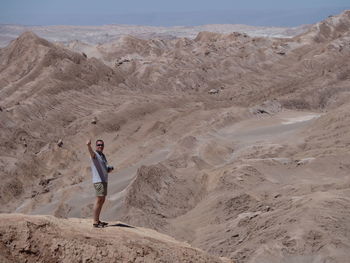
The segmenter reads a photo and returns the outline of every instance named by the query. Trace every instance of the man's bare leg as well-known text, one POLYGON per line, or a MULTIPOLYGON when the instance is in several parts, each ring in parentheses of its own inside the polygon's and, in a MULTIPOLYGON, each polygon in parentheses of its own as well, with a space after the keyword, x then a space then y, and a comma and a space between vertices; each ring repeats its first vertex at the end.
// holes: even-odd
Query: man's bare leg
POLYGON ((100 220, 99 219, 101 210, 103 205, 105 201, 105 196, 98 196, 96 197, 96 201, 95 203, 93 215, 94 217, 94 224, 98 224, 100 220))

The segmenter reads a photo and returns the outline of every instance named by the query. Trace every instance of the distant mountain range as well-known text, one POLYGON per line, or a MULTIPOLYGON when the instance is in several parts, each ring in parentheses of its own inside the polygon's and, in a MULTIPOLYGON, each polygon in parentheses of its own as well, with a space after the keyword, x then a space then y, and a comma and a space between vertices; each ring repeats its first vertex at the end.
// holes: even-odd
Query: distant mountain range
POLYGON ((192 39, 196 37, 199 32, 206 31, 220 33, 229 33, 236 32, 245 33, 251 36, 260 37, 277 37, 288 38, 305 32, 311 25, 304 25, 292 28, 280 27, 261 27, 233 24, 210 24, 212 25, 194 26, 160 27, 146 26, 120 25, 88 26, 33 26, 11 25, 0 25, 0 47, 6 46, 9 42, 17 37, 24 32, 31 31, 41 37, 54 42, 61 42, 66 44, 76 40, 89 44, 104 44, 116 40, 125 35, 129 35, 140 38, 145 39, 157 38, 162 39, 168 39, 186 37, 192 39))
POLYGON ((185 37, 193 39, 200 31, 207 31, 219 33, 229 33, 236 32, 245 33, 251 36, 274 37, 292 37, 304 32, 314 23, 347 9, 343 7, 330 7, 326 8, 285 10, 271 10, 267 11, 249 10, 221 10, 190 12, 156 13, 109 15, 94 14, 88 17, 80 15, 64 15, 64 24, 60 15, 41 15, 35 18, 29 15, 18 17, 8 14, 3 15, 0 21, 13 21, 15 24, 0 24, 0 47, 4 47, 12 40, 16 38, 25 31, 30 31, 50 41, 67 43, 78 40, 88 44, 104 44, 116 40, 125 34, 145 39, 155 38, 166 39, 185 37))

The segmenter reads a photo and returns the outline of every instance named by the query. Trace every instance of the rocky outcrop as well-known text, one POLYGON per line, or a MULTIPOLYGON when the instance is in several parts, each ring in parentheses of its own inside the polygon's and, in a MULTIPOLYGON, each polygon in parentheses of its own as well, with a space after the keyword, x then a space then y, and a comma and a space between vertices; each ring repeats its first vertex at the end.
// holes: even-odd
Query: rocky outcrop
POLYGON ((188 262, 229 263, 233 261, 212 256, 198 249, 192 247, 187 244, 179 242, 169 237, 148 229, 141 228, 137 228, 117 222, 109 224, 111 225, 103 229, 93 229, 90 220, 76 219, 60 219, 50 216, 26 216, 18 214, 11 215, 3 213, 0 217, 0 260, 7 263, 24 262, 32 263, 37 262, 116 262, 120 263, 133 262, 188 262))

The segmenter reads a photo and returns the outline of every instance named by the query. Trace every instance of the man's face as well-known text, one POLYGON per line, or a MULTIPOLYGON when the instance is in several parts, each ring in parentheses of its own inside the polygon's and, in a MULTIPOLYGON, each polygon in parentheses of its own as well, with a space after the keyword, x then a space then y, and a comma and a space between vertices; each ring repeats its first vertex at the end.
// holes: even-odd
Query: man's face
POLYGON ((102 152, 104 148, 104 142, 102 141, 97 141, 96 144, 96 151, 102 152))

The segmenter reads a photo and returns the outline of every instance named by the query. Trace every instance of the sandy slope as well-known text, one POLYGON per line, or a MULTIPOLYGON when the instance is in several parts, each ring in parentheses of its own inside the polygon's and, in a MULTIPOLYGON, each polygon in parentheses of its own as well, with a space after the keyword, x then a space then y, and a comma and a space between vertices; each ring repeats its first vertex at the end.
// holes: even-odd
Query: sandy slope
POLYGON ((188 182, 183 184, 181 190, 174 187, 157 189, 157 185, 167 184, 169 175, 164 169, 158 180, 153 179, 153 188, 149 189, 146 185, 148 181, 141 170, 136 180, 143 180, 144 187, 140 188, 133 183, 126 199, 133 198, 134 203, 127 202, 130 207, 126 221, 158 229, 218 255, 229 255, 240 262, 281 262, 314 260, 321 258, 343 262, 346 258, 349 241, 346 234, 350 226, 346 220, 350 212, 348 204, 349 183, 348 168, 343 167, 348 164, 347 155, 338 157, 305 155, 295 149, 304 144, 305 137, 300 133, 313 122, 318 116, 307 113, 283 112, 272 117, 266 116, 262 119, 252 119, 238 123, 206 136, 198 146, 199 157, 206 163, 208 168, 202 168, 200 172, 195 169, 176 169, 177 178, 191 177, 190 172, 207 175, 192 189, 192 194, 186 194, 187 198, 196 198, 195 207, 190 199, 186 203, 185 211, 178 210, 183 202, 179 197, 176 204, 173 196, 182 196, 186 188, 192 186, 188 182), (204 192, 195 193, 194 189, 198 190, 198 184, 204 186, 204 192), (157 196, 157 200, 147 200, 146 196, 157 196), (161 211, 171 211, 171 215, 161 211), (135 190, 140 200, 135 197, 135 190), (146 214, 150 220, 145 219, 146 214), (337 247, 332 247, 337 242, 337 247))
MULTIPOLYGON (((109 160, 117 169, 110 177, 109 197, 102 215, 104 219, 150 228, 200 248, 215 256, 224 256, 240 262, 346 262, 349 245, 349 207, 350 167, 349 62, 350 55, 349 36, 350 11, 317 24, 304 34, 291 39, 254 38, 240 33, 224 34, 201 32, 195 39, 149 40, 126 36, 114 42, 90 48, 98 58, 82 54, 79 46, 73 48, 76 52, 39 38, 31 33, 24 34, 6 48, 0 49, 0 177, 2 181, 0 190, 1 212, 18 212, 28 214, 49 214, 64 218, 71 217, 90 218, 94 198, 85 143, 87 138, 104 138, 106 145, 105 151, 109 160), (60 138, 64 141, 61 147, 56 144, 60 138)), ((54 220, 58 225, 77 220, 61 220, 46 217, 39 220, 54 220)), ((4 236, 10 228, 3 228, 4 236)))

